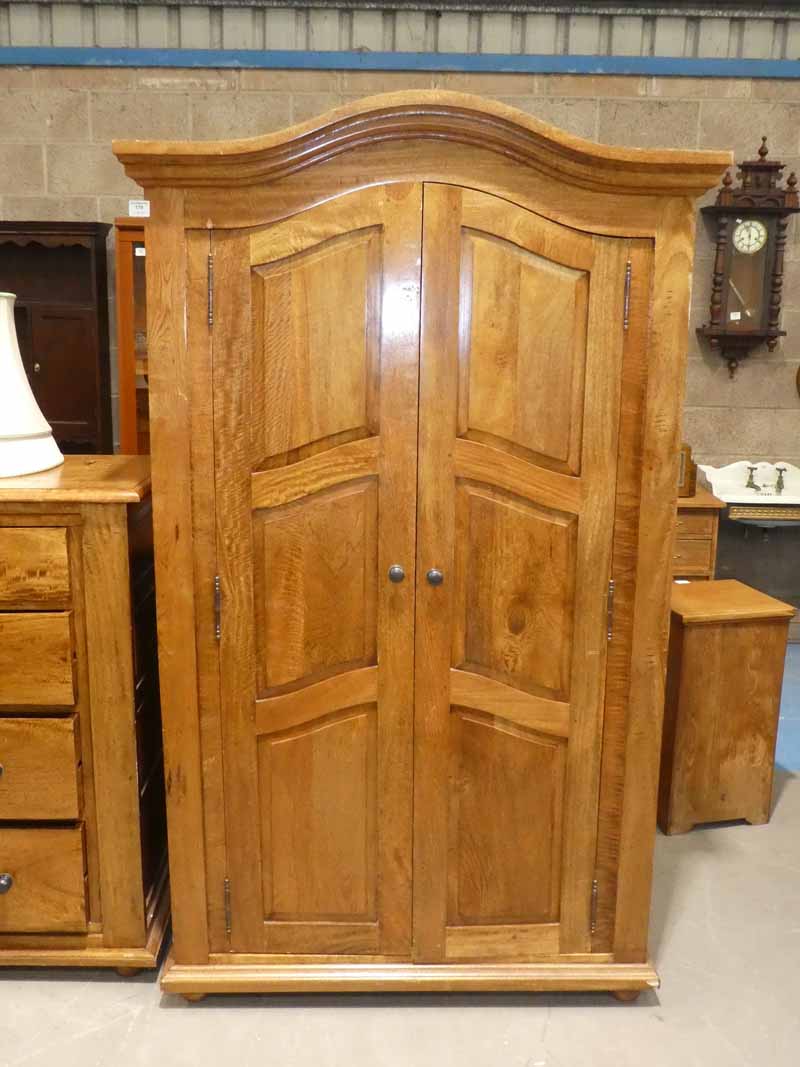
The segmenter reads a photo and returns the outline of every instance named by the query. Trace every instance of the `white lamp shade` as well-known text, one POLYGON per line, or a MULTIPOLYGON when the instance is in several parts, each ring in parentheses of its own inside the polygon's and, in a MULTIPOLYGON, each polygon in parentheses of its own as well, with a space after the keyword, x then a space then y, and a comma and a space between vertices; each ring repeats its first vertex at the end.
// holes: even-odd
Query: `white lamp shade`
POLYGON ((0 478, 27 474, 51 468, 63 463, 63 456, 53 438, 51 429, 36 402, 23 366, 16 334, 14 315, 15 294, 0 293, 0 478))

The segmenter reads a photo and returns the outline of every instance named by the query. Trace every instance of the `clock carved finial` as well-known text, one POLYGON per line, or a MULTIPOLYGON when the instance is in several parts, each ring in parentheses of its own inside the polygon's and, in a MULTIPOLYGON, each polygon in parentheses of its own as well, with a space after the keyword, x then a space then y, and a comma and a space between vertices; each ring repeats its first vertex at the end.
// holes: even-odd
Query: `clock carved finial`
POLYGON ((758 154, 761 159, 764 160, 768 154, 767 140, 767 136, 762 136, 762 142, 760 147, 758 150, 758 154))

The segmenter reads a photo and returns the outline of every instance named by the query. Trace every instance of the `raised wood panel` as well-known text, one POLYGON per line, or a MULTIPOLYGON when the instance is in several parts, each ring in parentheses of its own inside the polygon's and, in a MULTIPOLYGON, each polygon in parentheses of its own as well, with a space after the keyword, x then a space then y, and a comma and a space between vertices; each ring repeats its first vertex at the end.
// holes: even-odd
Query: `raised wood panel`
POLYGON ((484 719, 456 708, 451 715, 451 782, 449 826, 448 925, 531 924, 555 922, 559 918, 565 742, 529 732, 496 720, 484 719))
POLYGON ((464 228, 462 240, 460 331, 459 431, 538 460, 559 470, 577 474, 579 466, 586 346, 588 291, 588 273, 568 267, 497 237, 464 228))
POLYGON ((11 875, 13 880, 11 888, 0 896, 0 932, 85 932, 87 928, 83 831, 81 827, 49 828, 22 828, 0 827, 0 870, 11 875))
POLYGON ((0 608, 60 608, 69 606, 70 588, 66 528, 32 527, 21 528, 5 527, 0 529, 0 608))
POLYGON ((568 700, 576 555, 577 522, 575 517, 535 506, 523 498, 486 486, 459 483, 456 490, 457 525, 454 582, 457 601, 453 653, 454 666, 465 666, 472 671, 485 674, 529 692, 562 701, 568 700))
POLYGON ((377 485, 375 479, 302 499, 280 508, 256 512, 253 520, 258 697, 286 684, 317 680, 321 675, 376 662, 377 550, 377 485))
POLYGON ((378 430, 377 380, 379 353, 381 232, 376 226, 335 236, 315 247, 283 259, 253 263, 252 297, 253 345, 257 370, 253 376, 254 444, 261 437, 262 466, 287 457, 300 447, 342 440, 343 435, 364 436, 378 430))
POLYGON ((71 612, 38 613, 12 613, 0 615, 0 704, 39 706, 70 706, 74 703, 73 652, 71 612))
POLYGON ((79 803, 77 766, 79 759, 77 748, 76 725, 74 718, 0 718, 0 820, 66 820, 79 818, 79 803))
POLYGON ((376 812, 376 707, 363 706, 283 734, 262 736, 259 741, 259 780, 264 881, 264 917, 277 920, 334 921, 375 920, 376 812))

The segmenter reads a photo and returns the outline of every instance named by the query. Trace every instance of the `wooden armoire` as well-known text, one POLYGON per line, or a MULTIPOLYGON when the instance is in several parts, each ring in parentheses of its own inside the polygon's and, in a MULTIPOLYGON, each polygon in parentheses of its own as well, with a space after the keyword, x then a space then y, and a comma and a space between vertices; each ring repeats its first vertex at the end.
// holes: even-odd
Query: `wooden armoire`
POLYGON ((281 133, 224 143, 117 142, 114 150, 152 204, 146 227, 150 394, 160 654, 175 941, 162 985, 191 998, 222 991, 608 989, 627 999, 657 981, 647 944, 681 399, 697 196, 713 186, 732 159, 727 152, 644 151, 591 144, 500 104, 451 92, 402 92, 355 103, 281 133))

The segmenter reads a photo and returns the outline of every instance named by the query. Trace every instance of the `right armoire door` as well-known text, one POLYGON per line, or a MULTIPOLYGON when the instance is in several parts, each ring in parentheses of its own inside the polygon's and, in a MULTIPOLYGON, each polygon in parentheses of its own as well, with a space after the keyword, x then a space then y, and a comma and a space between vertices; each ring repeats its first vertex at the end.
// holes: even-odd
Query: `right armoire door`
POLYGON ((413 942, 417 961, 486 960, 589 953, 596 849, 609 590, 613 544, 622 354, 626 314, 626 271, 630 242, 571 230, 493 195, 452 186, 426 183, 423 190, 422 280, 415 640, 413 942))

